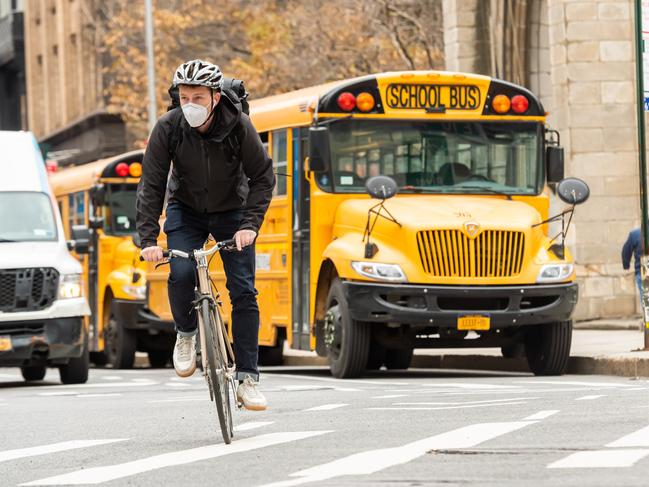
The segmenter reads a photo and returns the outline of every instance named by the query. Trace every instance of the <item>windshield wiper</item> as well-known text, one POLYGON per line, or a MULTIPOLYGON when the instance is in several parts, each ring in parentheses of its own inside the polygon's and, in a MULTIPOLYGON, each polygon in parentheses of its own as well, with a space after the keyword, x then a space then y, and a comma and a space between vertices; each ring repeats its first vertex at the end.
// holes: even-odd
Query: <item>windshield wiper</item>
POLYGON ((457 186, 450 189, 456 189, 460 190, 465 189, 473 189, 480 190, 491 193, 507 197, 508 200, 512 200, 512 196, 511 194, 496 190, 488 187, 478 186, 467 185, 463 185, 461 186, 457 186))

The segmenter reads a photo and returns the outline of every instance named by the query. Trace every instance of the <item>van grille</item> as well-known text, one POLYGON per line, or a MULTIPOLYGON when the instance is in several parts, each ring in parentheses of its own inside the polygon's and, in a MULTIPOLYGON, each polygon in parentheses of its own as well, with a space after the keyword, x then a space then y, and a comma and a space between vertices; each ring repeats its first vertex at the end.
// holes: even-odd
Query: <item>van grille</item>
POLYGON ((523 260, 525 244, 525 236, 523 232, 492 230, 485 230, 476 237, 471 239, 460 230, 432 230, 417 232, 417 240, 421 263, 425 272, 435 277, 458 277, 462 278, 503 277, 517 276, 521 271, 523 260))
POLYGON ((28 268, 24 269, 10 269, 0 270, 0 312, 17 312, 41 310, 50 306, 56 298, 58 291, 58 284, 59 274, 54 268, 28 268))

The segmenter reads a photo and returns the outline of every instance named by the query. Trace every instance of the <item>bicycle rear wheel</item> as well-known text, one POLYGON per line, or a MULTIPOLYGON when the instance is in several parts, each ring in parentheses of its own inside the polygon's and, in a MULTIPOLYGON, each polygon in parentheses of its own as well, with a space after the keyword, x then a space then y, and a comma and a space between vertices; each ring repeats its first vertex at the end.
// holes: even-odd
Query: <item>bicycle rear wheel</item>
POLYGON ((226 361, 222 356, 219 345, 216 324, 210 311, 209 305, 207 301, 203 301, 201 305, 201 315, 203 322, 203 328, 205 335, 204 341, 206 350, 204 350, 207 366, 207 372, 208 384, 211 389, 211 395, 215 403, 221 431, 225 443, 230 445, 232 438, 232 417, 230 403, 230 394, 229 392, 230 384, 226 376, 226 361))

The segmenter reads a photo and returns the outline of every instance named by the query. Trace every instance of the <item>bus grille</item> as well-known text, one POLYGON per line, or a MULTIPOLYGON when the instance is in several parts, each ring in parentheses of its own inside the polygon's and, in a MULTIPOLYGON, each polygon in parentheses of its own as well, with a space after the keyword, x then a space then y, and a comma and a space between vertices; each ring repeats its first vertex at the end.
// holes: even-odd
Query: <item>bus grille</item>
POLYGON ((58 291, 58 272, 51 268, 28 268, 24 269, 10 269, 0 270, 0 312, 16 312, 41 310, 50 306, 56 298, 58 291))
POLYGON ((417 232, 417 240, 420 257, 423 268, 426 273, 436 277, 482 278, 487 277, 509 277, 517 275, 521 272, 525 245, 525 237, 523 232, 488 230, 483 231, 476 237, 471 239, 460 230, 431 230, 417 232))

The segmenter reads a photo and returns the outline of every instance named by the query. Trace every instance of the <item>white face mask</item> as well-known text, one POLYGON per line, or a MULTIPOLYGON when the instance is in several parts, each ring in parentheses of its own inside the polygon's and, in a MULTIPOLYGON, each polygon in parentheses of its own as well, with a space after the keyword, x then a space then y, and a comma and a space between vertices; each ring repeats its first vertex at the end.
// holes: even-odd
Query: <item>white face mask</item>
POLYGON ((205 123, 209 115, 208 109, 200 104, 188 103, 182 105, 182 110, 185 117, 190 126, 195 128, 200 126, 205 123))

